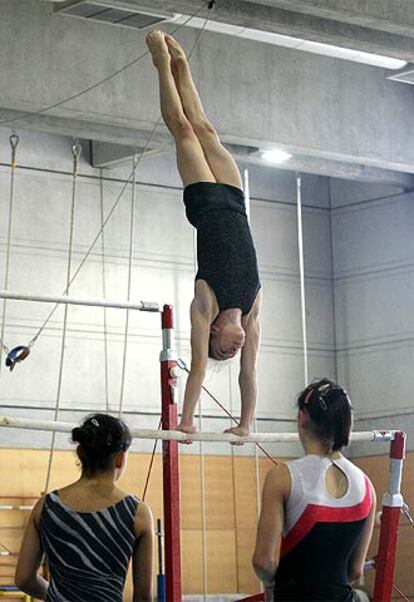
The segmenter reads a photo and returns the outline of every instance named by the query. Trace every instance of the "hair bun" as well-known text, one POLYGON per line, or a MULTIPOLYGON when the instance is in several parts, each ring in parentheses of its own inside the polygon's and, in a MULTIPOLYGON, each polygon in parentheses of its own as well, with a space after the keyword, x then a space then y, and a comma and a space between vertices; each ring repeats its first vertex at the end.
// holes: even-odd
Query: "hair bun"
POLYGON ((95 439, 93 431, 86 425, 82 425, 84 426, 74 428, 72 431, 72 438, 73 442, 77 442, 84 447, 93 447, 95 442, 94 439, 95 439))
POLYGON ((82 432, 80 427, 74 427, 76 428, 72 429, 71 436, 72 434, 72 441, 74 442, 78 442, 80 443, 81 432, 82 432))

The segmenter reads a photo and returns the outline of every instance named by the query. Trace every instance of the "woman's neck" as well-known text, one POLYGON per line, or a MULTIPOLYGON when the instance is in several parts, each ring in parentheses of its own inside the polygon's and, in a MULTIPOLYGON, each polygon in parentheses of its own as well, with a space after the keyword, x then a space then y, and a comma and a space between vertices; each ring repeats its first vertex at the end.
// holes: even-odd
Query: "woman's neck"
POLYGON ((324 457, 333 458, 337 458, 341 457, 341 452, 337 450, 335 452, 331 449, 327 449, 326 445, 317 440, 313 439, 303 440, 303 444, 304 450, 306 455, 316 455, 324 457))
POLYGON ((115 477, 114 473, 110 472, 111 473, 100 473, 96 475, 90 476, 82 475, 78 482, 80 485, 98 493, 105 495, 110 494, 116 487, 115 481, 115 477))

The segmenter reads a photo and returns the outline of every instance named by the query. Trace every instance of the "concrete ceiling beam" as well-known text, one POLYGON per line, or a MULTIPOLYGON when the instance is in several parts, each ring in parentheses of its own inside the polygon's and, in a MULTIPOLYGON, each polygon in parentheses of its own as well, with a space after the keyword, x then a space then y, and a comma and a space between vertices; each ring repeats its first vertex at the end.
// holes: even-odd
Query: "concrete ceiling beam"
POLYGON ((403 36, 414 38, 414 5, 412 0, 400 0, 396 2, 392 0, 355 0, 253 0, 255 3, 274 8, 279 8, 291 11, 364 27, 403 36))
MULTIPOLYGON (((281 0, 283 8, 266 2, 246 0, 218 0, 210 19, 243 27, 248 27, 354 49, 361 51, 381 54, 414 62, 414 47, 413 43, 414 31, 406 22, 405 33, 399 30, 394 33, 377 29, 374 19, 369 26, 369 19, 361 20, 361 24, 356 24, 341 18, 337 11, 338 21, 331 18, 323 18, 316 13, 305 13, 304 9, 299 12, 287 9, 292 3, 281 0)), ((203 6, 201 2, 195 3, 191 0, 151 0, 150 6, 157 9, 188 14, 193 14, 197 8, 197 4, 203 6)), ((133 4, 139 7, 148 7, 148 0, 134 0, 133 4)))
MULTIPOLYGON (((225 145, 232 154, 236 160, 246 164, 257 165, 271 169, 279 169, 343 179, 347 179, 370 183, 395 186, 404 190, 414 190, 414 176, 408 174, 387 170, 383 170, 360 165, 307 157, 296 156, 279 166, 270 166, 264 162, 260 155, 251 148, 227 143, 225 145)), ((91 149, 92 163, 94 167, 110 167, 130 162, 137 149, 131 147, 111 144, 96 141, 92 141, 91 149)), ((174 153, 172 145, 168 148, 165 143, 158 153, 154 150, 152 154, 159 154, 164 152, 174 153)), ((150 157, 150 152, 145 156, 150 157)))

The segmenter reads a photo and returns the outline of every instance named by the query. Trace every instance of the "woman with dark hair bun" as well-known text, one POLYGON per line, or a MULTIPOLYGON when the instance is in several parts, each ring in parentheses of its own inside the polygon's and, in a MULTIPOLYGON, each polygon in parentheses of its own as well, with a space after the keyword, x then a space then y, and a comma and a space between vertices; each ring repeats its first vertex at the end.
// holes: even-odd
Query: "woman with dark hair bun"
POLYGON ((153 523, 151 511, 147 505, 117 487, 116 482, 124 473, 127 463, 127 454, 132 440, 129 430, 123 421, 105 414, 96 414, 89 417, 72 431, 72 441, 78 444, 76 451, 80 461, 82 472, 79 480, 63 488, 45 495, 34 507, 27 526, 22 544, 16 571, 16 585, 23 591, 36 598, 50 602, 122 602, 124 586, 131 557, 133 562, 133 602, 152 602, 153 523), (46 580, 37 573, 45 554, 51 580, 46 580))
POLYGON ((299 459, 280 464, 268 473, 265 481, 253 565, 256 573, 265 585, 267 600, 281 602, 289 601, 302 602, 324 601, 329 602, 352 602, 356 601, 350 584, 361 575, 373 528, 375 513, 375 492, 367 476, 341 454, 342 447, 348 445, 352 424, 352 405, 348 395, 342 387, 326 378, 310 384, 298 397, 298 431, 305 455, 299 459))

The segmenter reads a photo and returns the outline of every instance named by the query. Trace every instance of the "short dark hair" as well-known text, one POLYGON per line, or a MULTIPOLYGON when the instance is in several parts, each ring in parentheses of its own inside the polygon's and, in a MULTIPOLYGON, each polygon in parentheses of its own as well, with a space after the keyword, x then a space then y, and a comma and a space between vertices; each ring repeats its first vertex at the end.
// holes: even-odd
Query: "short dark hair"
POLYGON ((92 476, 97 473, 107 471, 110 467, 115 454, 121 451, 127 451, 131 444, 131 435, 128 427, 123 421, 110 415, 98 413, 86 418, 80 427, 75 427, 72 431, 72 441, 79 444, 78 455, 82 465, 82 474, 86 476, 92 476))
POLYGON ((352 426, 352 419, 353 409, 351 401, 346 391, 339 385, 326 377, 307 386, 300 394, 298 398, 298 408, 303 411, 307 412, 311 421, 311 429, 315 436, 323 442, 328 447, 334 451, 340 450, 349 444, 350 435, 352 426))

